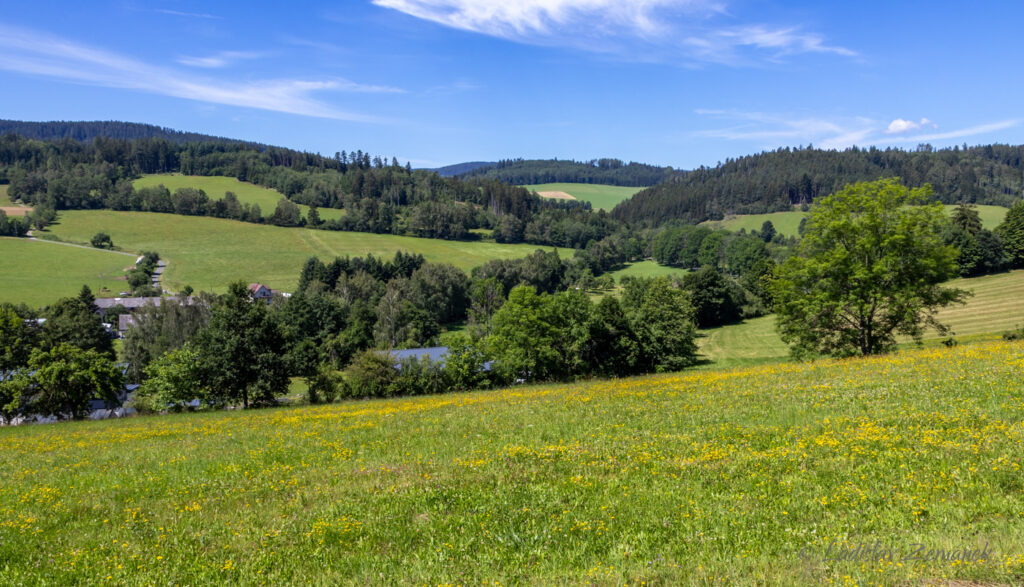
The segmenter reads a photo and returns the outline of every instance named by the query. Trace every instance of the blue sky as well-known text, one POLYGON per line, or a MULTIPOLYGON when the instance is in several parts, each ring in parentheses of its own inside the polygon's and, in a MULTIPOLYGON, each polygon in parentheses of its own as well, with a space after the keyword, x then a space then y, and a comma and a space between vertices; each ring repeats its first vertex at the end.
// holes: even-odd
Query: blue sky
POLYGON ((128 120, 327 153, 358 149, 426 166, 515 157, 588 159, 608 156, 687 169, 767 149, 812 144, 818 147, 947 145, 1022 142, 1024 89, 1019 34, 1024 2, 757 2, 722 0, 356 0, 324 3, 139 1, 56 2, 38 0, 6 5, 0 18, 0 117, 24 120, 128 120))

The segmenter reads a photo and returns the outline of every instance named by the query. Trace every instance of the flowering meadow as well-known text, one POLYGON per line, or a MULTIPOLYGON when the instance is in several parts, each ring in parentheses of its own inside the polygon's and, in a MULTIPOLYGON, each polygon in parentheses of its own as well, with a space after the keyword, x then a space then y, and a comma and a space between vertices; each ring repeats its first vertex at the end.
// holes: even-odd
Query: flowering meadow
POLYGON ((337 405, 150 417, 0 429, 0 584, 412 583, 451 584, 790 584, 1023 583, 1024 564, 1024 345, 1017 342, 988 342, 966 346, 908 351, 876 358, 795 363, 428 397, 352 402, 337 405))

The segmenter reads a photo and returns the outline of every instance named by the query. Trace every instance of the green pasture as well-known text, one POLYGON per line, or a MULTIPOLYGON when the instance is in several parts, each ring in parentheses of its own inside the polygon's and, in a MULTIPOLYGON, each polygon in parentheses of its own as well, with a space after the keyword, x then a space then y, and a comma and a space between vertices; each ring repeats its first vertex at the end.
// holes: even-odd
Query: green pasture
POLYGON ((631 197, 636 193, 644 189, 643 187, 632 187, 579 183, 548 183, 544 184, 527 185, 521 186, 534 191, 559 191, 567 193, 578 200, 590 202, 594 209, 610 210, 622 201, 631 197))
POLYGON ((133 265, 136 257, 97 249, 84 248, 20 238, 0 237, 0 302, 25 303, 34 308, 49 304, 60 298, 77 295, 83 285, 88 285, 96 296, 117 294, 128 287, 124 277, 124 269, 133 265))
MULTIPOLYGON (((101 211, 61 211, 59 222, 49 228, 46 236, 69 242, 87 243, 96 232, 108 232, 117 247, 131 252, 154 250, 170 262, 163 281, 172 292, 189 283, 196 290, 224 291, 228 283, 237 280, 263 283, 270 287, 289 291, 295 287, 303 264, 311 256, 316 255, 328 260, 338 256, 362 256, 368 254, 391 257, 398 250, 423 254, 429 261, 451 263, 467 271, 491 259, 523 257, 542 246, 470 241, 451 241, 365 233, 325 231, 260 225, 213 218, 134 212, 101 211)), ((573 251, 560 248, 561 255, 571 256, 573 251)), ((53 279, 61 279, 56 272, 53 279)))
MULTIPOLYGON (((212 176, 190 176, 174 173, 172 174, 149 174, 133 182, 134 188, 154 187, 162 184, 172 192, 180 188, 202 189, 212 199, 221 199, 227 191, 234 192, 241 203, 258 204, 264 216, 272 215, 280 199, 284 197, 280 192, 230 177, 212 176)), ((338 219, 344 214, 344 210, 327 208, 318 208, 318 213, 323 220, 338 219)), ((303 218, 308 214, 309 206, 299 205, 303 218)))
POLYGON ((627 264, 624 268, 606 273, 615 279, 616 283, 620 283, 623 277, 641 278, 680 275, 685 275, 688 271, 680 268, 661 265, 652 260, 646 260, 627 264))

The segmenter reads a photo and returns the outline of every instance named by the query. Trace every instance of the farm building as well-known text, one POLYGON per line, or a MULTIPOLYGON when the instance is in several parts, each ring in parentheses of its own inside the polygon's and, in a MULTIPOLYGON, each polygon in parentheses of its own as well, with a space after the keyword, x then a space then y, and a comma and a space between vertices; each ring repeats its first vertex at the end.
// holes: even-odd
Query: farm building
MULTIPOLYGON (((389 352, 394 361, 394 368, 399 369, 402 361, 407 359, 414 358, 424 361, 429 361, 443 366, 449 349, 449 347, 443 346, 437 347, 428 347, 398 350, 393 350, 389 352)), ((491 371, 492 361, 488 361, 483 364, 483 372, 491 371)))
POLYGON ((279 295, 287 298, 291 296, 291 294, 280 290, 271 289, 264 285, 259 283, 253 283, 248 286, 248 289, 251 299, 263 301, 269 305, 275 295, 279 295))

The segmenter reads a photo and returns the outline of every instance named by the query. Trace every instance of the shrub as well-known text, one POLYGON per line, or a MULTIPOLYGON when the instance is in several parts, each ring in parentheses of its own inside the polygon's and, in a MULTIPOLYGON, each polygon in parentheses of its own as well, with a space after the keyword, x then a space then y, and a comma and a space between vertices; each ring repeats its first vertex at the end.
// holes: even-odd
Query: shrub
POLYGON ((100 232, 93 236, 90 242, 93 247, 98 248, 105 248, 112 249, 114 246, 110 235, 104 232, 100 232))

